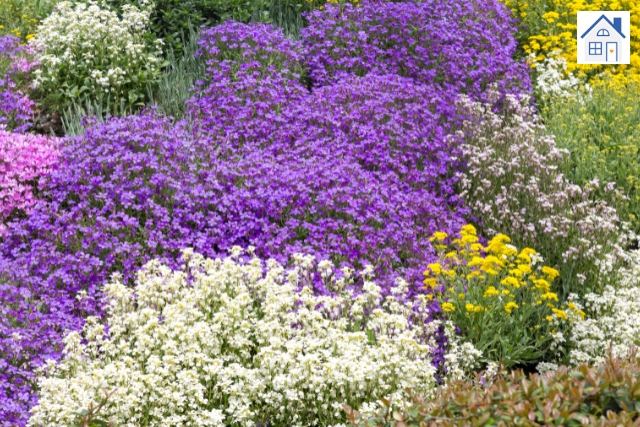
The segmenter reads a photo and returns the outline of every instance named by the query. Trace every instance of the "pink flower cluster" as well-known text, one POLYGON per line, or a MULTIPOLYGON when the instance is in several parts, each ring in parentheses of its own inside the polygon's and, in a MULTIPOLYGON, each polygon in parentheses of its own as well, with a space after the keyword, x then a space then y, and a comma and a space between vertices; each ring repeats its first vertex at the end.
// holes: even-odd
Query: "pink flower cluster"
POLYGON ((7 223, 13 218, 30 212, 37 200, 38 184, 39 179, 49 173, 56 165, 59 157, 58 142, 57 138, 24 134, 18 134, 0 130, 0 238, 4 235, 7 223))

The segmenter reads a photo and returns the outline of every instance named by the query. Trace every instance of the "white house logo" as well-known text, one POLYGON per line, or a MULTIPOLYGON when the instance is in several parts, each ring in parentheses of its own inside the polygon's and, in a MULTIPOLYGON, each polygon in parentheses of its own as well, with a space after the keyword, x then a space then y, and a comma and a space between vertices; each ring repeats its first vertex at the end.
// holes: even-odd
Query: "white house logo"
POLYGON ((577 22, 578 38, 577 42, 578 64, 630 64, 630 11, 586 11, 577 13, 577 22))

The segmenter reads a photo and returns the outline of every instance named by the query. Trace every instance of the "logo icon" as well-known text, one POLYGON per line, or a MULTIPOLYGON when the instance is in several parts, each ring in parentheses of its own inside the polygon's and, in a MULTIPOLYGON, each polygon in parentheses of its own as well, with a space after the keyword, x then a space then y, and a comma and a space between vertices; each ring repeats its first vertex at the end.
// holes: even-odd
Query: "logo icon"
POLYGON ((630 11, 579 11, 577 15, 578 43, 577 49, 578 57, 577 64, 630 64, 630 11))

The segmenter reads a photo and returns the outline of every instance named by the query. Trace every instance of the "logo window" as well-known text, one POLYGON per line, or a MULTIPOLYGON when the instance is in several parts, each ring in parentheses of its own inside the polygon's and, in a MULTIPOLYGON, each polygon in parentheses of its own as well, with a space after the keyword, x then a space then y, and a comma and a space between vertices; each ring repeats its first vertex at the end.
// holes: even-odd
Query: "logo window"
POLYGON ((589 45, 589 55, 602 55, 602 43, 600 42, 590 42, 589 45))
POLYGON ((597 36, 610 36, 610 34, 608 30, 604 29, 600 29, 597 33, 597 36))

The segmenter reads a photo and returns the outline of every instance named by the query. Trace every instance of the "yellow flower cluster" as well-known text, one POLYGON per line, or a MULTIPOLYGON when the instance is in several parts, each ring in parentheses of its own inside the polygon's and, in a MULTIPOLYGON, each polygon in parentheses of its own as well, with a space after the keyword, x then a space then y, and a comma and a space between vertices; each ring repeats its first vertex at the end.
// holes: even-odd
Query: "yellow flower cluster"
POLYGON ((510 237, 499 233, 484 246, 480 244, 475 227, 467 224, 460 229, 460 235, 447 244, 449 237, 446 233, 437 232, 429 239, 441 253, 440 262, 429 264, 424 272, 424 287, 441 296, 443 312, 451 313, 462 307, 464 301, 464 313, 480 313, 498 307, 509 315, 529 302, 533 305, 539 306, 543 312, 540 317, 550 316, 565 320, 568 318, 564 309, 557 306, 559 302, 558 295, 551 290, 552 284, 559 276, 559 272, 554 268, 539 264, 540 256, 533 248, 524 248, 520 251, 510 244, 510 237), (444 289, 450 290, 451 296, 445 296, 444 289), (448 247, 453 250, 443 253, 448 247))
POLYGON ((28 40, 33 37, 33 34, 39 22, 38 16, 42 14, 48 14, 50 11, 49 3, 53 3, 53 1, 44 0, 39 2, 24 0, 0 0, 0 35, 13 35, 24 40, 28 40))
POLYGON ((430 237, 430 241, 438 249, 439 261, 429 264, 424 272, 425 289, 430 292, 426 299, 439 301, 444 316, 460 328, 461 335, 476 348, 507 364, 536 361, 540 353, 551 352, 557 356, 565 332, 584 314, 577 306, 571 303, 563 304, 559 295, 554 292, 554 283, 560 276, 559 270, 543 264, 542 256, 532 248, 519 249, 510 244, 512 239, 500 233, 485 244, 477 237, 476 229, 471 225, 464 225, 456 237, 439 232, 430 237), (529 351, 536 348, 535 354, 529 351))
POLYGON ((523 47, 526 52, 535 56, 535 61, 540 62, 555 51, 559 51, 561 57, 565 57, 568 72, 575 72, 576 76, 590 78, 592 83, 598 84, 602 79, 594 76, 604 71, 611 74, 616 82, 624 84, 630 81, 640 81, 640 56, 638 52, 640 45, 640 0, 502 0, 505 5, 511 9, 515 16, 521 19, 521 27, 527 28, 523 42, 523 47), (578 11, 606 11, 609 10, 630 11, 631 19, 631 27, 630 31, 631 49, 630 65, 620 65, 615 67, 615 71, 603 65, 578 65, 576 36, 578 11))

